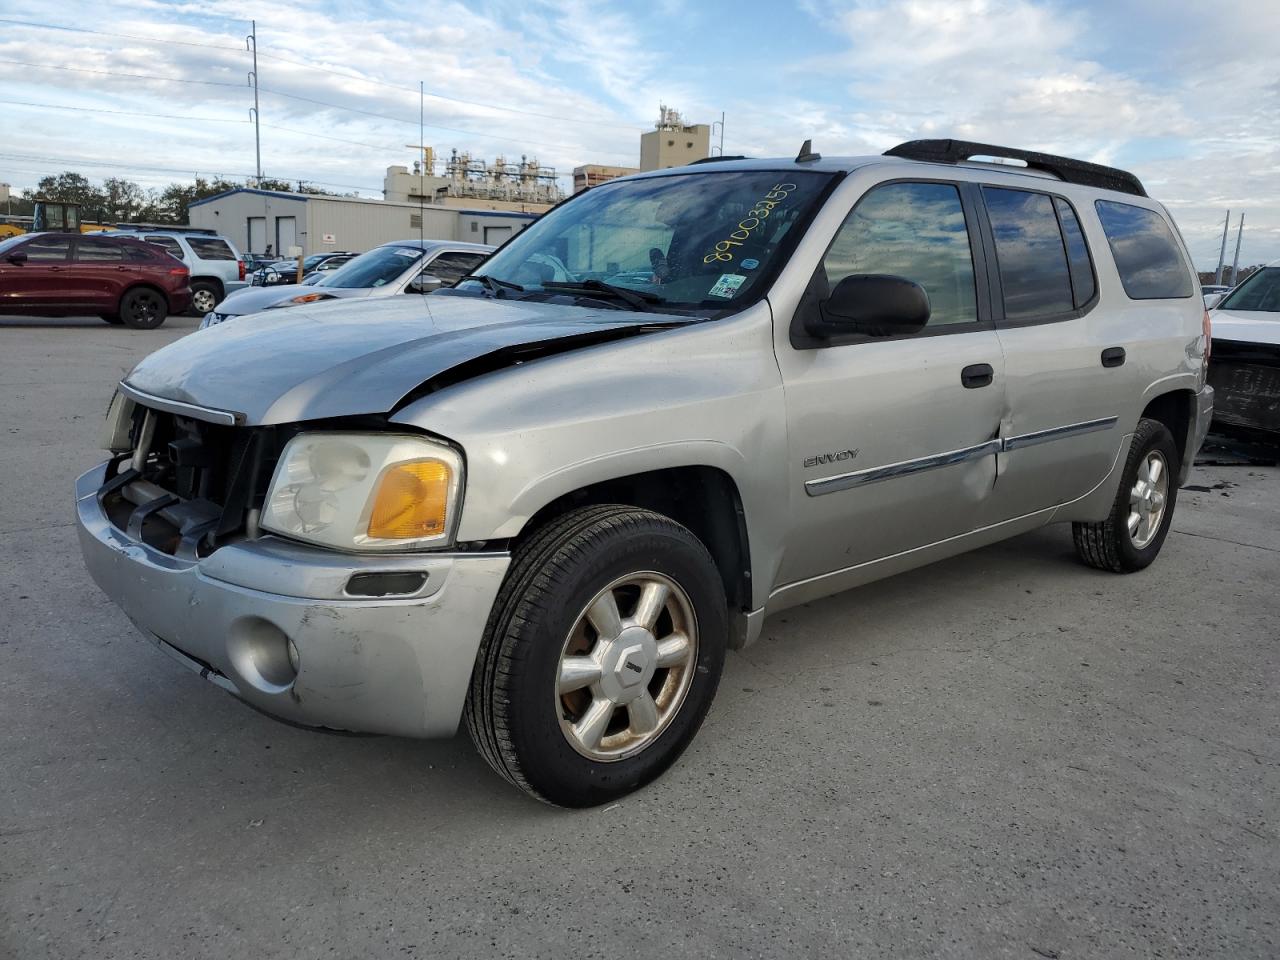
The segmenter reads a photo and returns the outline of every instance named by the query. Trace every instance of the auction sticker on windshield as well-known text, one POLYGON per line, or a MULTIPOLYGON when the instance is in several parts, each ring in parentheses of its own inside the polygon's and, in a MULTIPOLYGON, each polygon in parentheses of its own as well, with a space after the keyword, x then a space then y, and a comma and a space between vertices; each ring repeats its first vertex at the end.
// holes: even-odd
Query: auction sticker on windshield
POLYGON ((715 297, 732 298, 747 279, 746 275, 732 274, 723 274, 709 290, 708 294, 715 297))
POLYGON ((734 248, 739 247, 764 225, 766 220, 778 205, 788 198, 792 192, 799 188, 793 183, 778 183, 773 186, 756 204, 728 235, 725 239, 716 243, 712 252, 703 258, 703 263, 729 262, 734 259, 734 248))

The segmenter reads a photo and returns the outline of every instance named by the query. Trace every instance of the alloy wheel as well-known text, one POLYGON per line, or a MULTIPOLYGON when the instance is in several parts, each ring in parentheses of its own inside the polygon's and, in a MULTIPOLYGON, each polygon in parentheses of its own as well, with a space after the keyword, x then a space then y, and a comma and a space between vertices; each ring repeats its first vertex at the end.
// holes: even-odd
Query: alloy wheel
POLYGON ((698 632, 692 604, 686 592, 672 579, 656 572, 639 572, 619 578, 599 592, 577 618, 565 642, 558 665, 555 706, 565 738, 578 753, 597 761, 617 761, 636 755, 656 740, 676 716, 688 693, 697 660, 698 632))
POLYGON ((1163 454, 1156 449, 1146 454, 1138 468, 1136 480, 1130 492, 1130 510, 1127 520, 1128 533, 1136 549, 1144 549, 1153 541, 1161 526, 1165 511, 1168 493, 1168 468, 1163 454))

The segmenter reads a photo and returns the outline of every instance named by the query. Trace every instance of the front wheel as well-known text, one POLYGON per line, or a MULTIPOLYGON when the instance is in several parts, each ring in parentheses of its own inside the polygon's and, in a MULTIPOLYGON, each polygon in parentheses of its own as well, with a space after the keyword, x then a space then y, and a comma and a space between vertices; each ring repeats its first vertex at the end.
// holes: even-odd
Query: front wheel
POLYGON ((1073 523, 1073 536, 1077 554, 1088 565, 1118 573, 1136 572, 1150 565, 1158 554, 1170 528, 1177 495, 1176 478, 1180 465, 1177 449, 1171 433, 1161 422, 1143 418, 1135 431, 1115 501, 1108 519, 1097 523, 1073 523))
POLYGON ((151 330, 159 327, 164 321, 167 315, 167 304, 165 298, 159 291, 145 287, 139 287, 128 291, 121 300, 119 314, 124 324, 133 329, 151 330))
POLYGON ((488 763, 510 782, 545 801, 571 807, 593 806, 624 795, 655 779, 675 761, 695 735, 714 697, 724 660, 728 629, 724 586, 704 545, 686 528, 659 514, 627 506, 601 506, 576 510, 549 523, 519 549, 492 611, 477 659, 465 713, 471 736, 488 763))

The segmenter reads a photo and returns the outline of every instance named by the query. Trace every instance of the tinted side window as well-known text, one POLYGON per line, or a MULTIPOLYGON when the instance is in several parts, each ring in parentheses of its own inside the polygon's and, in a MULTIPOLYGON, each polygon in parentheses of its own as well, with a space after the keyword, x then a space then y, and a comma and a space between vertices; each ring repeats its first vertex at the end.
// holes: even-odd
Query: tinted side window
POLYGON ((191 236, 186 239, 196 256, 205 260, 222 260, 233 261, 237 258, 229 245, 223 239, 191 236))
POLYGON ((484 255, 456 252, 454 253, 442 253, 434 259, 426 269, 427 273, 436 276, 447 285, 455 282, 468 273, 484 259, 484 255))
POLYGON ((78 241, 75 259, 79 262, 101 262, 120 261, 124 259, 124 255, 122 247, 108 240, 83 237, 78 241))
POLYGON ((1006 318, 1016 320, 1070 312, 1075 307, 1069 270, 1061 231, 1051 198, 1044 194, 984 186, 983 192, 994 236, 1006 318))
POLYGON ((1114 257, 1126 294, 1132 299, 1188 298, 1194 292, 1190 274, 1169 227, 1164 218, 1154 211, 1128 204, 1111 201, 1097 200, 1095 205, 1114 257))
POLYGON ((873 188, 859 201, 840 228, 823 262, 830 288, 847 276, 861 274, 885 274, 909 279, 923 286, 930 298, 931 312, 928 327, 977 321, 974 269, 967 226, 958 190, 954 185, 935 183, 892 183, 873 188))
POLYGON ((147 236, 147 242, 160 247, 168 253, 178 259, 183 259, 183 253, 182 249, 176 240, 171 237, 163 236, 147 236))
POLYGON ((21 252, 26 253, 29 262, 54 262, 65 261, 69 258, 70 248, 70 237, 44 237, 34 239, 20 248, 21 252))
POLYGON ((1078 219, 1071 205, 1065 199, 1054 197, 1054 203, 1059 217, 1067 252, 1071 282, 1074 293, 1075 307, 1080 308, 1092 300, 1096 291, 1096 283, 1089 251, 1078 219))

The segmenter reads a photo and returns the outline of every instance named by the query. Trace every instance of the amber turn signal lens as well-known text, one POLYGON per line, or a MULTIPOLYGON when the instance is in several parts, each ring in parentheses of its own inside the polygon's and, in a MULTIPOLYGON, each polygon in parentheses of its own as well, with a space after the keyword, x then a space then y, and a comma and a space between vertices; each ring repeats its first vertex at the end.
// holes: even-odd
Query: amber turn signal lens
POLYGON ((413 539, 439 536, 445 532, 447 508, 451 478, 449 465, 437 460, 420 460, 397 464, 387 469, 380 478, 368 527, 368 537, 382 539, 413 539))

